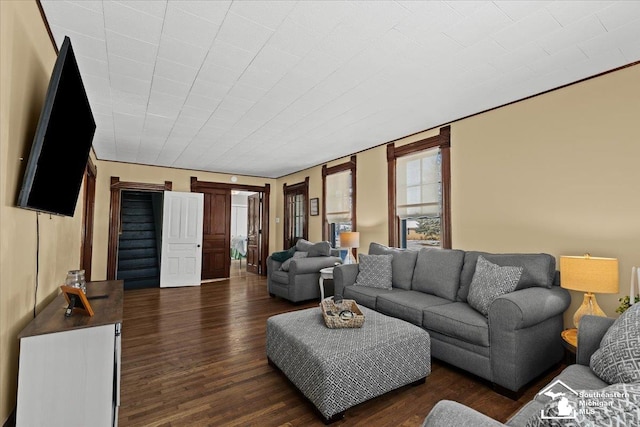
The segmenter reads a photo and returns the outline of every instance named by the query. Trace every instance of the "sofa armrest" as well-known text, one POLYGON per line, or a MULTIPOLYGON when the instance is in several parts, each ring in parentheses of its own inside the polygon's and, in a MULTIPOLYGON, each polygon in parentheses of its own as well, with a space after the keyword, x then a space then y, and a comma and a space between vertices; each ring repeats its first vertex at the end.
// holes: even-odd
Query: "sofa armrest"
POLYGON ((539 323, 545 320, 562 313, 569 307, 571 300, 568 291, 557 286, 551 288, 533 287, 524 289, 506 294, 499 297, 493 302, 489 308, 489 316, 490 324, 498 324, 513 330, 526 328, 539 323))
POLYGON ((423 422, 422 427, 492 427, 503 426, 505 425, 473 409, 454 401, 446 400, 441 400, 432 409, 423 422))
POLYGON ((319 257, 297 258, 291 259, 289 270, 289 277, 291 277, 300 274, 318 273, 322 268, 333 267, 337 263, 341 263, 340 258, 331 256, 321 256, 319 257))
POLYGON ((359 270, 358 264, 347 264, 335 267, 333 275, 334 279, 334 294, 337 296, 343 296, 343 291, 346 286, 349 286, 354 284, 356 280, 359 270))
POLYGON ((607 331, 614 322, 614 319, 600 316, 585 315, 581 318, 578 330, 578 345, 576 353, 576 363, 582 365, 589 366, 591 355, 599 348, 601 340, 607 331))

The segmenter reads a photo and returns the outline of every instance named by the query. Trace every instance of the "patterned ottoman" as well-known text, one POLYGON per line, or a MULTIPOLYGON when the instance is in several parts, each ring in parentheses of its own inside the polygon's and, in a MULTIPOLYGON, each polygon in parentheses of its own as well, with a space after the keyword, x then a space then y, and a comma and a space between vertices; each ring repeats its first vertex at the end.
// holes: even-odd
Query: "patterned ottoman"
POLYGON ((363 328, 330 329, 325 326, 320 308, 311 308, 273 316, 267 319, 266 350, 269 363, 279 368, 294 385, 313 403, 327 423, 341 419, 346 409, 400 387, 411 383, 422 384, 431 371, 429 334, 423 329, 407 322, 380 314, 365 307, 360 307, 365 317, 363 328))

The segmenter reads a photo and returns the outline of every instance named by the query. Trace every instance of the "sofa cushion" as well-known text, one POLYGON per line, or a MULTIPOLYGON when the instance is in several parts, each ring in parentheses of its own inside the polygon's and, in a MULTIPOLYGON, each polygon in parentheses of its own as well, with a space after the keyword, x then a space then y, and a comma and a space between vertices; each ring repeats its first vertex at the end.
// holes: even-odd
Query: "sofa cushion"
POLYGON ((280 268, 283 271, 289 271, 290 264, 293 259, 307 258, 308 254, 307 252, 297 251, 295 252, 294 252, 292 257, 283 262, 280 268))
POLYGON ((304 239, 299 239, 295 246, 297 251, 307 252, 309 257, 330 256, 331 252, 331 246, 329 242, 325 241, 314 243, 308 241, 304 239))
POLYGON ((450 303, 449 300, 417 291, 404 291, 384 294, 379 295, 376 304, 376 310, 388 315, 404 320, 422 327, 423 314, 423 310, 428 307, 450 303))
POLYGON ((377 300, 378 296, 389 293, 396 292, 405 292, 407 291, 396 289, 390 289, 374 288, 361 286, 349 285, 344 288, 343 293, 343 297, 346 299, 353 299, 359 304, 361 304, 372 309, 376 309, 377 300))
POLYGON ((629 384, 619 383, 601 389, 588 391, 580 390, 566 391, 554 396, 552 400, 546 403, 540 413, 533 415, 527 422, 526 427, 549 427, 573 425, 580 426, 609 426, 628 427, 640 425, 640 383, 629 384))
POLYGON ((458 250, 427 248, 423 248, 419 251, 412 282, 411 289, 445 298, 451 301, 455 301, 459 286, 461 270, 464 262, 464 251, 458 250))
POLYGON ((367 255, 361 254, 359 257, 359 271, 356 279, 355 286, 361 286, 388 289, 392 289, 392 255, 367 255))
POLYGON ((635 304, 621 315, 608 330, 603 337, 598 350, 591 356, 590 365, 595 374, 608 383, 629 382, 640 382, 640 304, 635 304))
POLYGON ((484 252, 468 251, 465 255, 464 263, 460 278, 460 286, 457 297, 458 301, 467 301, 468 292, 474 274, 478 256, 482 255, 487 260, 500 266, 512 266, 523 267, 523 272, 517 285, 516 290, 537 286, 551 288, 554 282, 556 261, 554 257, 548 254, 492 254, 484 252))
MULTIPOLYGON (((594 374, 592 370, 588 366, 577 364, 572 364, 567 367, 548 384, 550 385, 559 380, 564 384, 574 390, 592 390, 604 388, 609 385, 594 374)), ((541 394, 537 394, 534 399, 544 404, 552 399, 547 395, 541 394)), ((547 387, 546 385, 543 390, 547 387)))
POLYGON ((488 316, 489 307, 495 299, 502 295, 512 292, 515 288, 521 276, 523 269, 522 267, 511 267, 509 266, 501 267, 486 260, 483 256, 478 256, 476 269, 470 287, 468 298, 468 304, 485 316, 488 316))
POLYGON ((392 263, 392 287, 408 290, 411 289, 411 284, 417 257, 418 257, 418 251, 394 248, 387 247, 387 246, 372 242, 369 247, 369 255, 384 255, 389 254, 393 256, 392 263))
POLYGON ((441 334, 462 340, 473 344, 480 345, 485 347, 489 346, 489 336, 488 319, 467 304, 460 302, 454 302, 446 304, 428 307, 423 310, 423 327, 428 330, 432 330, 441 334))

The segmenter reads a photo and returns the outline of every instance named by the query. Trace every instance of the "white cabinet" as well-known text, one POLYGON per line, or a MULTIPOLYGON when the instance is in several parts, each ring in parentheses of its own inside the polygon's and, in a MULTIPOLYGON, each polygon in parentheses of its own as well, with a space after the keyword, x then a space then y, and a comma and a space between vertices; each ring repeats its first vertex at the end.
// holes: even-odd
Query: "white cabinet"
POLYGON ((69 318, 64 317, 65 301, 61 294, 35 318, 20 335, 20 351, 16 422, 18 426, 79 426, 116 426, 120 391, 120 334, 122 318, 122 281, 109 281, 105 282, 92 282, 87 285, 87 295, 95 313, 93 317, 75 314, 69 318))

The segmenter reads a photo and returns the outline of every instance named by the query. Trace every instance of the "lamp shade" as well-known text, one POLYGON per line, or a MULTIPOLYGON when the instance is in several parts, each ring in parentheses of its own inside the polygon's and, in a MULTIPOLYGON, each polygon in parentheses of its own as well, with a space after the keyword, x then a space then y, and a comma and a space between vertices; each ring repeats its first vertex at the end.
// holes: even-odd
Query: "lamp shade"
POLYGON ((598 293, 617 293, 619 288, 619 281, 618 260, 614 258, 610 258, 592 257, 588 255, 582 256, 560 256, 561 287, 568 289, 585 292, 598 293))
POLYGON ((342 232, 339 237, 340 243, 340 248, 359 248, 359 232, 342 232))

